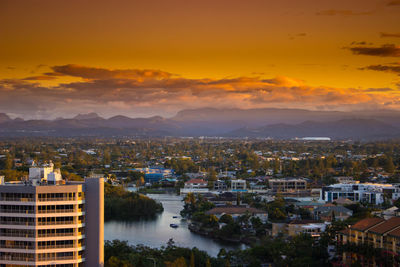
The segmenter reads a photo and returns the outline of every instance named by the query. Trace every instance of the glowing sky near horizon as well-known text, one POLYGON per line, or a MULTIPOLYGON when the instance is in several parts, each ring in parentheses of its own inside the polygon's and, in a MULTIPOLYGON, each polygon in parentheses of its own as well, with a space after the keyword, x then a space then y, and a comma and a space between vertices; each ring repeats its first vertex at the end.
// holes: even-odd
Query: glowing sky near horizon
POLYGON ((229 108, 257 108, 270 107, 327 110, 400 109, 400 0, 282 0, 278 1, 260 0, 156 0, 136 1, 18 0, 0 0, 0 112, 5 112, 15 117, 40 118, 71 117, 78 113, 96 112, 106 117, 119 114, 135 117, 156 115, 171 116, 181 109, 206 107, 229 108))

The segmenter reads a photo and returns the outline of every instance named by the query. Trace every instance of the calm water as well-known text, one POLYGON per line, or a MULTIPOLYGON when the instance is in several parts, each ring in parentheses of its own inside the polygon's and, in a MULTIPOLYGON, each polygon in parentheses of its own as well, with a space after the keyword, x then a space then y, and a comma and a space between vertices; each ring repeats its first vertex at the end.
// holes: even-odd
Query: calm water
POLYGON ((168 194, 149 194, 148 196, 162 203, 165 211, 153 220, 144 220, 132 222, 121 222, 111 221, 105 223, 105 240, 111 240, 116 239, 125 240, 134 245, 141 244, 152 247, 157 247, 165 246, 169 239, 172 238, 177 246, 193 248, 191 247, 196 247, 207 252, 212 256, 217 256, 221 247, 230 250, 245 247, 241 245, 228 244, 223 243, 198 235, 192 233, 188 230, 186 221, 182 221, 179 213, 183 208, 182 197, 168 194), (179 228, 172 228, 169 226, 171 223, 178 224, 179 228), (178 218, 173 218, 173 216, 178 216, 178 218))

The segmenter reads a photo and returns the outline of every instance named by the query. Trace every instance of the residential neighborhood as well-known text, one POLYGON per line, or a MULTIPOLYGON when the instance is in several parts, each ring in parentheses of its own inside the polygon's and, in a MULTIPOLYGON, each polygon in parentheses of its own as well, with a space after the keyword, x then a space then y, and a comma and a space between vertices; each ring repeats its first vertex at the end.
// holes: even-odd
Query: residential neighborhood
MULTIPOLYGON (((127 190, 144 197, 160 199, 159 206, 154 206, 154 212, 162 213, 163 195, 177 199, 181 208, 174 216, 171 228, 182 228, 205 239, 216 240, 253 247, 264 242, 294 242, 295 238, 309 237, 313 246, 319 246, 324 239, 327 243, 324 249, 331 264, 348 264, 355 260, 365 264, 377 264, 381 261, 378 255, 372 258, 354 251, 354 246, 372 246, 392 253, 392 260, 397 261, 397 230, 400 226, 400 172, 400 147, 395 143, 364 143, 306 140, 284 141, 213 139, 182 139, 172 138, 168 140, 108 139, 89 142, 77 139, 57 140, 43 142, 4 141, 0 143, 1 182, 5 184, 19 183, 31 179, 27 176, 39 165, 45 170, 52 168, 57 171, 47 173, 49 183, 58 183, 78 181, 88 176, 103 176, 113 190, 127 190), (389 241, 394 242, 389 250, 389 241)), ((106 204, 106 210, 118 218, 122 208, 116 205, 111 211, 106 204)), ((113 198, 113 206, 118 204, 117 193, 113 198)), ((229 262, 236 262, 233 255, 229 262)), ((120 214, 125 218, 130 215, 120 214)))

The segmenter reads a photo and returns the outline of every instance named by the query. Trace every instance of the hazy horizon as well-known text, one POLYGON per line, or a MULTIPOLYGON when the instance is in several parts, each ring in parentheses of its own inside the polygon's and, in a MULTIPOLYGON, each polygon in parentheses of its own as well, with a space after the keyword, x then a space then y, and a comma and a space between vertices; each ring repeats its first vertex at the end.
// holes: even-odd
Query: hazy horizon
POLYGON ((73 119, 78 116, 84 116, 94 114, 104 119, 109 119, 118 116, 122 116, 130 118, 146 118, 161 117, 165 119, 171 119, 178 115, 179 113, 187 111, 217 110, 222 110, 226 111, 231 110, 236 110, 245 111, 270 109, 273 110, 291 110, 293 111, 298 110, 316 112, 336 112, 352 114, 352 113, 373 112, 400 112, 400 110, 390 109, 378 109, 380 110, 373 109, 353 110, 349 111, 335 110, 317 110, 297 108, 272 108, 268 107, 260 108, 234 108, 236 107, 228 108, 202 107, 198 108, 190 109, 190 108, 178 110, 177 112, 170 114, 166 116, 162 114, 156 114, 144 115, 142 116, 133 114, 131 115, 127 114, 119 113, 108 115, 104 115, 100 112, 89 111, 84 113, 72 113, 68 114, 64 117, 59 116, 55 117, 54 116, 38 117, 21 117, 11 113, 4 112, 0 112, 0 114, 5 114, 12 119, 35 120, 46 120, 69 119, 73 119))

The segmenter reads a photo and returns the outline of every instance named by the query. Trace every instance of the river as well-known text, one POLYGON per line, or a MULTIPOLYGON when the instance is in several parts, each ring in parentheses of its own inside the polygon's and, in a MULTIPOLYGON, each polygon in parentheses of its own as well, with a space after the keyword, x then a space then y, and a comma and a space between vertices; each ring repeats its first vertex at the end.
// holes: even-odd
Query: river
POLYGON ((113 239, 125 240, 134 245, 140 244, 155 248, 166 246, 168 240, 172 238, 177 246, 193 248, 194 247, 205 251, 210 255, 216 257, 222 247, 227 250, 246 248, 244 245, 233 244, 221 242, 192 233, 187 229, 188 223, 182 220, 179 214, 183 207, 182 197, 170 194, 148 194, 148 196, 162 203, 164 211, 152 220, 142 220, 131 222, 109 221, 105 223, 104 230, 104 234, 105 240, 115 240, 113 239), (170 224, 179 224, 179 228, 171 228, 170 224), (178 216, 178 218, 173 218, 173 216, 178 216))

